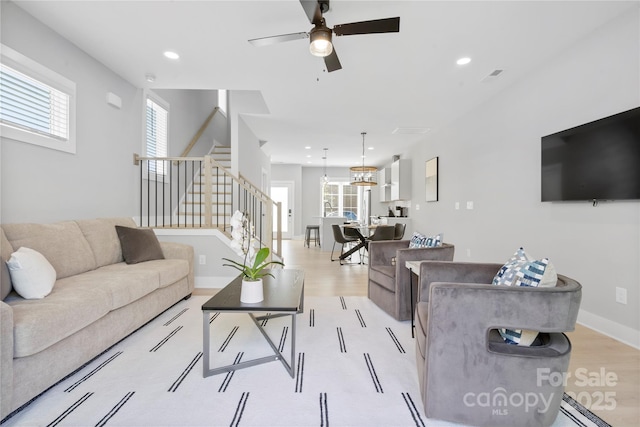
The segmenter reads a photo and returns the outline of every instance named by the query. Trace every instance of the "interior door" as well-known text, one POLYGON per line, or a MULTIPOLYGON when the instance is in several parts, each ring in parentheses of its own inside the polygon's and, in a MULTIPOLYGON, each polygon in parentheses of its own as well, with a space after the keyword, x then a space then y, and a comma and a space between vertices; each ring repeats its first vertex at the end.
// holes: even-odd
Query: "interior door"
MULTIPOLYGON (((293 238, 294 218, 293 205, 294 207, 294 182, 280 181, 273 181, 271 187, 271 198, 275 201, 281 203, 281 223, 282 239, 289 239, 293 238)), ((277 217, 275 207, 274 208, 273 220, 274 222, 274 233, 275 235, 277 217)))

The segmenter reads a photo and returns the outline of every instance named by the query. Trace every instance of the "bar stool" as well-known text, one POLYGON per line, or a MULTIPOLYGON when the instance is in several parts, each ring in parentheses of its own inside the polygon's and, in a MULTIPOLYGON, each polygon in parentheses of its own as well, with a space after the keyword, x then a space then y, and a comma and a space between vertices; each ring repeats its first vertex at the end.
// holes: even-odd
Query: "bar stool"
POLYGON ((305 238, 305 245, 310 248, 310 241, 314 240, 314 246, 316 245, 320 246, 320 244, 319 225, 307 225, 306 227, 305 238))

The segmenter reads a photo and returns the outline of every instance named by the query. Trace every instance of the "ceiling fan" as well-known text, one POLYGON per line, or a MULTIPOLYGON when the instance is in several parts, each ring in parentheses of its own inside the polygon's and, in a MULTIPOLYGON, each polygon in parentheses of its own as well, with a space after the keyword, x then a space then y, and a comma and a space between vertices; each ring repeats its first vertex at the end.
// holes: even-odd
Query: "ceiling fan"
POLYGON ((323 57, 328 73, 342 68, 332 42, 332 34, 337 36, 380 33, 399 32, 400 17, 373 20, 336 25, 331 29, 327 27, 323 14, 329 10, 329 0, 299 0, 310 21, 314 26, 309 32, 301 32, 254 39, 248 41, 256 46, 261 46, 301 39, 310 38, 310 50, 313 55, 323 57))

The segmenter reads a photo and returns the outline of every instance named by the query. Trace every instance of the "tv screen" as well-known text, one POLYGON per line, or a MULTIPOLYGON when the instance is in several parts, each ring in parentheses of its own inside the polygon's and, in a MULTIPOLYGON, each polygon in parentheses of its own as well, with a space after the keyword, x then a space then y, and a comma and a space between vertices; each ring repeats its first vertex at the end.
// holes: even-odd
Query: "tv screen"
POLYGON ((541 160, 541 201, 621 200, 640 199, 640 107, 556 133, 542 137, 541 142, 542 153, 541 160))

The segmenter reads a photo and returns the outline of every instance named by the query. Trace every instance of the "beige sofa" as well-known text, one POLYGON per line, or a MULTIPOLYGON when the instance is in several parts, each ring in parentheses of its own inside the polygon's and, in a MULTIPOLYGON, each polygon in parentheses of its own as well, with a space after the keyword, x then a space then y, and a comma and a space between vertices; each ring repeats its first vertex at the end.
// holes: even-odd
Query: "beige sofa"
POLYGON ((4 224, 1 231, 2 247, 2 301, 0 305, 0 420, 5 417, 179 301, 190 296, 194 287, 193 268, 193 248, 184 244, 160 242, 164 258, 133 264, 123 262, 122 248, 114 226, 137 227, 131 218, 110 218, 106 219, 67 221, 50 224, 4 224), (24 299, 8 287, 11 282, 5 262, 21 246, 40 252, 55 269, 56 280, 51 294, 41 299, 24 299))

